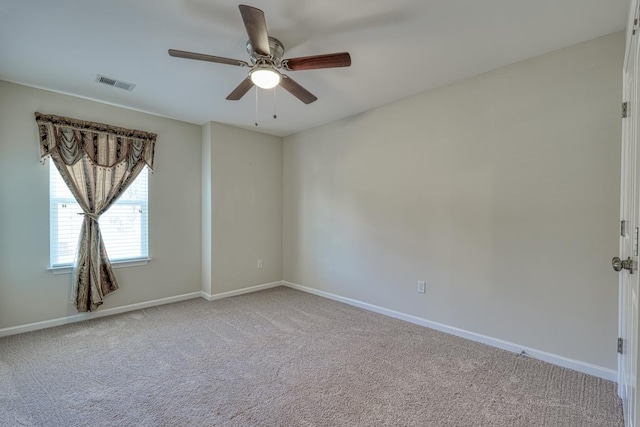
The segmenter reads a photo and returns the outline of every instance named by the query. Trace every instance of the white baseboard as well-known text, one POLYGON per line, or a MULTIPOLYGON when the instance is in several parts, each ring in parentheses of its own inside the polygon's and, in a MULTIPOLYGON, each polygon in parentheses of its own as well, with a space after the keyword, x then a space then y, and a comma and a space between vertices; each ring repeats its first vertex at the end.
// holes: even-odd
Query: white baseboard
POLYGON ((18 334, 87 320, 152 307, 201 297, 209 301, 245 294, 275 287, 283 285, 281 281, 273 282, 249 287, 238 290, 220 293, 212 295, 201 291, 138 303, 91 312, 74 314, 69 316, 11 327, 0 329, 0 337, 18 334))
POLYGON ((356 300, 290 282, 282 281, 282 285, 298 290, 320 296, 384 315, 467 339, 485 344, 518 354, 524 353, 525 355, 553 364, 580 372, 615 382, 618 380, 616 370, 576 360, 528 347, 454 327, 435 322, 422 318, 377 306, 356 300))
POLYGON ((177 302, 200 297, 212 301, 259 291, 283 285, 298 290, 323 297, 391 317, 485 344, 518 354, 523 352, 529 356, 556 365, 612 381, 617 383, 617 371, 612 369, 576 360, 480 334, 435 322, 425 319, 323 291, 286 281, 278 281, 231 291, 214 294, 202 292, 196 292, 92 312, 84 313, 38 322, 0 329, 0 337, 23 333, 111 315, 177 302))
POLYGON ((221 299, 240 295, 259 291, 280 286, 284 283, 281 281, 274 282, 252 286, 236 290, 213 294, 209 294, 204 292, 201 293, 203 298, 209 300, 207 301, 212 301, 221 299))
POLYGON ((0 329, 0 337, 23 333, 87 320, 152 307, 182 301, 199 297, 203 297, 202 292, 195 292, 186 294, 122 306, 106 309, 93 312, 81 313, 64 317, 22 325, 0 329))

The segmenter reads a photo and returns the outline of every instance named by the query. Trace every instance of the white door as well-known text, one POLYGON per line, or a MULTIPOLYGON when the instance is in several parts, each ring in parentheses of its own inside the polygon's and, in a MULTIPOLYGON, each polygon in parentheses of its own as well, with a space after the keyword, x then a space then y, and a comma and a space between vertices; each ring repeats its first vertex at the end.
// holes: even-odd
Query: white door
POLYGON ((637 369, 638 355, 638 307, 640 271, 638 271, 638 232, 640 225, 640 177, 638 165, 638 139, 640 135, 638 128, 640 105, 640 86, 640 65, 638 61, 640 57, 640 47, 638 29, 638 0, 631 0, 631 5, 628 24, 623 77, 623 101, 627 103, 627 117, 623 119, 622 140, 621 185, 621 225, 619 257, 613 258, 614 269, 619 270, 619 336, 623 339, 622 351, 619 355, 618 364, 618 392, 623 402, 626 427, 640 427, 638 417, 637 369))

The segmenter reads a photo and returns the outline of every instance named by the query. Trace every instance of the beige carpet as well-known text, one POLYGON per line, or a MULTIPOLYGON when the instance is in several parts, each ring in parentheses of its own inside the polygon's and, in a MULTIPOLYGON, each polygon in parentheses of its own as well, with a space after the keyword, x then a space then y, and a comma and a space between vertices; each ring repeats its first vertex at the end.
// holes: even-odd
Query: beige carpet
POLYGON ((621 405, 613 383, 297 291, 282 287, 214 302, 197 299, 0 339, 0 426, 461 426, 623 426, 621 405))

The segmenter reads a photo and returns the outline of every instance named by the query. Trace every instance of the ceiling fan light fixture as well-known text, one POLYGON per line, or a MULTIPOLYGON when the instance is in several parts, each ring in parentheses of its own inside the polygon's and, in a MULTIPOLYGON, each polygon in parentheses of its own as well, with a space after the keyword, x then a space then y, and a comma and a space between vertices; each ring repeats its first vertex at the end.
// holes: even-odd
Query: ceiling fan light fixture
POLYGON ((274 69, 270 68, 259 68, 252 71, 250 75, 251 81, 257 86, 263 89, 269 89, 273 88, 278 85, 281 81, 281 74, 274 69))

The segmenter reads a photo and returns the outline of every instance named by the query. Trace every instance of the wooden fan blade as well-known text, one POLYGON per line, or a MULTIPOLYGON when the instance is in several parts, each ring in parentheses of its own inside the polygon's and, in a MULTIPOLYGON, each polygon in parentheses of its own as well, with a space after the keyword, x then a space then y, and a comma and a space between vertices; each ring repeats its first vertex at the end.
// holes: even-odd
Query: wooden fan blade
POLYGON ((293 95, 306 104, 309 104, 317 100, 317 97, 308 91, 288 76, 283 74, 280 84, 284 89, 288 91, 293 95))
POLYGON ((254 85, 249 76, 240 83, 226 98, 228 100, 240 100, 254 85))
POLYGON ((215 56, 203 54, 184 51, 179 50, 169 49, 168 52, 170 56, 175 57, 197 60, 206 61, 225 64, 239 66, 250 66, 247 62, 240 60, 233 59, 215 56))
POLYGON ((341 67, 347 67, 351 65, 351 61, 350 54, 347 52, 302 57, 287 59, 283 60, 283 68, 292 71, 341 67))
POLYGON ((251 44, 254 52, 263 56, 270 56, 270 50, 266 22, 265 17, 262 10, 249 6, 243 5, 239 5, 240 12, 251 44))

